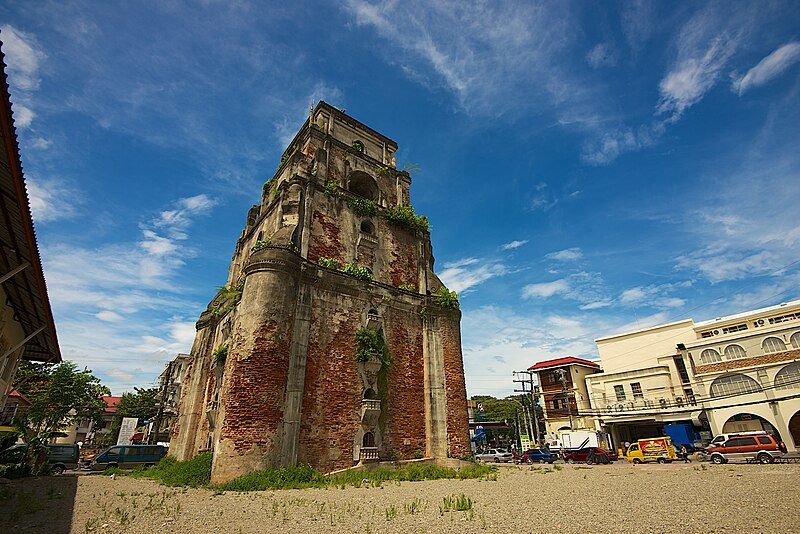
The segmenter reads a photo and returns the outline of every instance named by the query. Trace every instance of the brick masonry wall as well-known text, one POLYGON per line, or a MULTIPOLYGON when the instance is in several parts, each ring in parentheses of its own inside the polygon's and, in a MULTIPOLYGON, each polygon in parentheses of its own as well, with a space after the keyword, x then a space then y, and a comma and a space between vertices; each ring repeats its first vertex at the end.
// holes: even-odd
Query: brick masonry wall
POLYGON ((703 365, 696 365, 695 370, 695 374, 715 373, 775 363, 800 359, 800 349, 793 349, 791 350, 758 356, 738 359, 703 365))
POLYGON ((314 295, 314 307, 312 314, 306 365, 305 388, 303 396, 298 457, 299 463, 307 463, 325 472, 354 465, 352 450, 354 436, 360 423, 359 412, 362 396, 362 387, 354 356, 356 331, 359 326, 359 312, 351 309, 349 299, 341 298, 325 302, 331 295, 323 293, 314 295))
POLYGON ((447 427, 448 449, 450 457, 470 455, 468 416, 460 332, 460 316, 455 312, 450 312, 449 316, 441 318, 440 322, 442 331, 442 346, 445 370, 445 381, 447 405, 447 427))
POLYGON ((313 212, 312 227, 312 238, 309 246, 308 259, 313 262, 317 262, 322 257, 337 259, 341 262, 347 261, 344 256, 340 233, 340 228, 337 221, 320 211, 316 210, 313 212))
POLYGON ((236 451, 245 451, 255 447, 264 450, 270 449, 274 441, 275 435, 282 418, 290 349, 291 329, 284 335, 280 335, 276 321, 267 321, 258 330, 251 354, 247 357, 235 362, 226 369, 230 373, 224 399, 225 405, 225 418, 221 433, 221 438, 232 440, 236 451))
POLYGON ((385 442, 389 449, 396 454, 397 459, 410 459, 425 452, 424 371, 422 321, 416 314, 393 309, 384 317, 384 331, 386 342, 393 360, 388 371, 388 400, 385 442))

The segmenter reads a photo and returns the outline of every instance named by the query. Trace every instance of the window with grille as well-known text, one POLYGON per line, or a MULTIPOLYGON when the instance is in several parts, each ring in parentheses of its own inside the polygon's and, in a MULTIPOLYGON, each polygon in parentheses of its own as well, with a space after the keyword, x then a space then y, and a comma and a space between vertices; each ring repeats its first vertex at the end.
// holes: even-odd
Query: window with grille
POLYGON ((790 342, 792 347, 795 348, 800 348, 800 332, 795 332, 790 338, 790 342))
POLYGON ((772 353, 784 351, 787 349, 786 344, 781 339, 777 337, 771 336, 763 340, 762 347, 765 353, 772 353))
POLYGON ((743 358, 747 356, 745 349, 739 345, 733 344, 726 347, 724 351, 725 355, 727 359, 732 359, 743 358))
POLYGON ((624 389, 624 386, 620 385, 615 385, 614 388, 617 401, 623 401, 627 398, 626 397, 624 389))
POLYGON ((642 399, 643 395, 642 388, 640 383, 636 382, 637 383, 632 383, 630 384, 634 400, 635 399, 642 399))
POLYGON ((705 364, 717 363, 722 361, 721 355, 714 349, 705 349, 701 352, 700 357, 702 363, 705 364))
POLYGON ((775 382, 775 389, 783 389, 800 388, 800 362, 794 362, 784 367, 776 373, 775 382))
POLYGON ((722 328, 722 333, 725 334, 737 332, 747 330, 748 328, 746 324, 743 323, 738 325, 734 325, 727 327, 722 328))
POLYGON ((757 392, 762 390, 761 386, 755 380, 748 376, 743 374, 732 374, 716 378, 711 385, 710 392, 712 397, 719 397, 731 395, 739 395, 757 392))

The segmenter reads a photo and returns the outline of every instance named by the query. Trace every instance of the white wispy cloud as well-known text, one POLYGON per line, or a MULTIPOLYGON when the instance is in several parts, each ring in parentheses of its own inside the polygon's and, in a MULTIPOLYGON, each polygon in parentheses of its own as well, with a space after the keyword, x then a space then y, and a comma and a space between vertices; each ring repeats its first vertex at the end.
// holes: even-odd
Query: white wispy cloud
POLYGON ((565 249, 556 252, 550 253, 545 255, 545 258, 552 260, 563 261, 574 261, 582 258, 583 254, 581 249, 577 247, 565 249))
POLYGON ((34 92, 40 87, 40 62, 46 57, 33 35, 6 24, 0 27, 0 39, 3 44, 3 51, 6 57, 6 70, 11 91, 15 124, 18 129, 25 129, 30 127, 36 115, 33 109, 32 101, 34 92))
POLYGON ((501 249, 504 250, 511 250, 516 249, 528 243, 528 240, 515 240, 508 243, 501 245, 501 249))
POLYGON ((449 0, 438 2, 410 1, 404 2, 374 2, 363 0, 347 0, 343 6, 358 27, 371 29, 391 46, 386 55, 413 81, 443 88, 454 95, 459 105, 469 113, 497 116, 523 109, 539 111, 555 115, 559 124, 586 127, 602 120, 604 101, 598 97, 597 86, 582 78, 563 60, 573 45, 581 22, 568 3, 529 2, 512 4, 497 2, 470 4, 449 0))
POLYGON ((547 298, 557 294, 566 293, 570 288, 568 281, 564 279, 559 279, 549 282, 544 282, 525 285, 522 291, 522 298, 547 298))
POLYGON ((41 179, 35 176, 27 175, 26 183, 31 211, 35 221, 41 223, 72 217, 77 213, 79 206, 83 204, 83 194, 70 185, 67 181, 55 178, 47 179, 41 179))
POLYGON ((195 317, 204 304, 189 296, 190 292, 175 281, 180 270, 196 251, 187 243, 188 231, 196 218, 207 215, 216 203, 215 199, 203 194, 178 199, 152 219, 141 223, 141 239, 90 247, 61 243, 42 248, 43 261, 64 357, 93 367, 116 392, 149 383, 159 371, 163 361, 180 351, 189 351, 194 335, 194 323, 187 319, 195 317), (115 370, 131 377, 114 374, 115 370))
POLYGON ((491 278, 504 275, 508 273, 508 268, 501 262, 494 260, 480 260, 476 258, 467 258, 444 264, 444 269, 439 275, 440 279, 449 289, 460 293, 486 281, 491 278))
POLYGON ((767 83, 782 73, 793 64, 800 60, 800 42, 795 41, 784 44, 765 57, 756 65, 750 69, 742 76, 734 79, 732 85, 733 90, 740 95, 753 88, 763 85, 767 83))

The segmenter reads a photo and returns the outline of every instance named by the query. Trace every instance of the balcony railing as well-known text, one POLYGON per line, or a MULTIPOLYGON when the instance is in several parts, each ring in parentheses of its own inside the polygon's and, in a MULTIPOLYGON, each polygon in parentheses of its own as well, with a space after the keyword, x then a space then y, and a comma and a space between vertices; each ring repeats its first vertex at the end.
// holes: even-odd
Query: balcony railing
POLYGON ((379 461, 378 448, 376 447, 361 447, 360 452, 360 459, 362 462, 375 461, 379 461))
POLYGON ((381 401, 378 399, 363 399, 361 407, 361 423, 369 426, 373 426, 377 424, 381 409, 381 401))

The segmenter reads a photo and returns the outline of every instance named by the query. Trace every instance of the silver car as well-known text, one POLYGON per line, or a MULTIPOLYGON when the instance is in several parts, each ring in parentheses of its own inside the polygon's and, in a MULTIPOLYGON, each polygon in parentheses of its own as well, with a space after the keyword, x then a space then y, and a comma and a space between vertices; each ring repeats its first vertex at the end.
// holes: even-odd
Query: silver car
POLYGON ((476 455, 476 460, 482 462, 493 462, 497 463, 504 462, 511 462, 513 458, 512 453, 503 448, 497 448, 495 449, 489 449, 481 453, 476 455))

